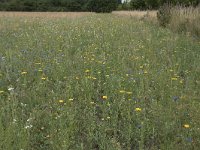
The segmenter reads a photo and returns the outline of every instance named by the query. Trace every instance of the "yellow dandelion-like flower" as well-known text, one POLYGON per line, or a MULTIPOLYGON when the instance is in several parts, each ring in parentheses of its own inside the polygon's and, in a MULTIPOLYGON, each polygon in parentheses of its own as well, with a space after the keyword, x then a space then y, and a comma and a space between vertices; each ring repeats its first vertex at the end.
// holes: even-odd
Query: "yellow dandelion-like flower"
POLYGON ((134 109, 136 110, 135 111, 139 112, 143 110, 142 109, 138 107, 134 109))
POLYGON ((177 81, 179 79, 176 77, 172 77, 171 80, 173 81, 177 81))
POLYGON ((131 95, 133 93, 131 92, 127 92, 125 93, 131 95))
POLYGON ((58 100, 59 103, 64 103, 64 100, 58 100))
POLYGON ((184 124, 183 127, 186 128, 190 128, 190 125, 188 124, 184 124))
POLYGON ((85 69, 85 73, 89 73, 91 71, 87 69, 86 71, 85 69))
POLYGON ((43 80, 46 80, 46 78, 44 77, 40 78, 43 80))
POLYGON ((101 97, 105 100, 109 98, 107 96, 103 96, 101 97))
POLYGON ((120 90, 119 93, 125 93, 127 91, 123 90, 120 90))
POLYGON ((20 75, 24 75, 28 73, 25 71, 20 73, 22 74, 20 75))
POLYGON ((4 93, 4 91, 0 91, 0 94, 4 93))

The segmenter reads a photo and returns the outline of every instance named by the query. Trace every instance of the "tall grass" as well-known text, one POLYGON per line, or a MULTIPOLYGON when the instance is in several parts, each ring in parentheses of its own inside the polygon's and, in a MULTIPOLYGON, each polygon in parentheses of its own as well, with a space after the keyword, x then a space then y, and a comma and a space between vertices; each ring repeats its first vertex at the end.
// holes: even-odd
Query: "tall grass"
POLYGON ((168 5, 166 5, 164 9, 169 10, 169 12, 165 11, 163 15, 167 17, 168 16, 169 16, 169 20, 161 20, 161 24, 163 22, 165 25, 165 21, 167 25, 172 31, 188 33, 188 34, 200 37, 200 6, 195 8, 191 6, 189 7, 177 6, 173 7, 168 5), (166 8, 167 7, 169 8, 166 8))
POLYGON ((79 17, 75 19, 69 18, 59 18, 43 16, 38 17, 26 16, 0 16, 0 23, 0 135, 0 149, 5 150, 68 150, 91 149, 98 150, 166 149, 184 149, 191 150, 200 148, 200 112, 199 98, 200 94, 200 70, 199 66, 200 54, 200 44, 187 37, 173 33, 167 29, 159 28, 141 21, 107 14, 92 15, 79 17))

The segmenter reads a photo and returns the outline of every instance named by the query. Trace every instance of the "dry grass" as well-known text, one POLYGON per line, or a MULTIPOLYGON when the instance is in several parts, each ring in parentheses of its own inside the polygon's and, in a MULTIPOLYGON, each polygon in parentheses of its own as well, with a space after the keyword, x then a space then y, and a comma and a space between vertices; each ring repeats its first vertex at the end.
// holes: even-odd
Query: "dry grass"
POLYGON ((92 13, 86 12, 0 12, 0 17, 27 17, 42 18, 66 18, 64 17, 71 18, 75 18, 85 16, 90 14, 92 13))
POLYGON ((139 19, 140 20, 149 22, 155 24, 157 24, 157 11, 114 11, 113 14, 121 17, 130 17, 135 19, 139 19))
POLYGON ((128 16, 132 17, 143 18, 147 16, 152 18, 156 18, 157 16, 157 11, 114 11, 113 14, 121 16, 128 16))
POLYGON ((193 7, 184 7, 178 6, 171 9, 171 19, 169 24, 169 28, 170 28, 174 31, 187 32, 195 35, 200 36, 200 7, 195 8, 193 7))

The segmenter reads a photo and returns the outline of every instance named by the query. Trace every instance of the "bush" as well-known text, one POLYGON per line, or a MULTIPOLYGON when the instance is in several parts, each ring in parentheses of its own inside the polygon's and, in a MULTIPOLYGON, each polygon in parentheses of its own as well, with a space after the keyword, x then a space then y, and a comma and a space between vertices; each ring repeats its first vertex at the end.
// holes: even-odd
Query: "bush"
POLYGON ((130 4, 132 9, 146 10, 144 9, 146 9, 146 5, 145 0, 132 0, 130 4))
POLYGON ((161 26, 165 27, 170 23, 171 15, 171 6, 167 4, 165 4, 159 8, 157 15, 158 21, 161 26))
POLYGON ((90 0, 88 3, 88 10, 89 10, 93 12, 102 13, 100 12, 105 13, 109 13, 116 9, 118 4, 118 1, 116 0, 90 0))

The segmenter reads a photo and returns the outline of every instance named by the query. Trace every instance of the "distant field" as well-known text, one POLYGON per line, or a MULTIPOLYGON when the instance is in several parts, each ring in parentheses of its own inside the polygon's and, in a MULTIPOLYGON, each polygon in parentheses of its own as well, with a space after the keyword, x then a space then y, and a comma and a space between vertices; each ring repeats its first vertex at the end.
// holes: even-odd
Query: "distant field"
MULTIPOLYGON (((161 28, 155 24, 150 24, 134 17, 121 17, 117 15, 133 15, 128 12, 115 12, 113 14, 73 13, 30 13, 0 12, 0 135, 0 149, 5 150, 79 150, 140 150, 144 149, 153 150, 198 150, 200 146, 200 64, 200 42, 182 34, 177 34, 167 29, 161 28)), ((147 12, 133 12, 134 16, 145 16, 147 12)), ((150 12, 151 16, 155 17, 155 12, 150 12)))
POLYGON ((55 18, 64 18, 62 17, 75 18, 85 16, 90 14, 92 13, 84 12, 0 12, 0 17, 32 17, 30 18, 35 17, 40 17, 55 18))

